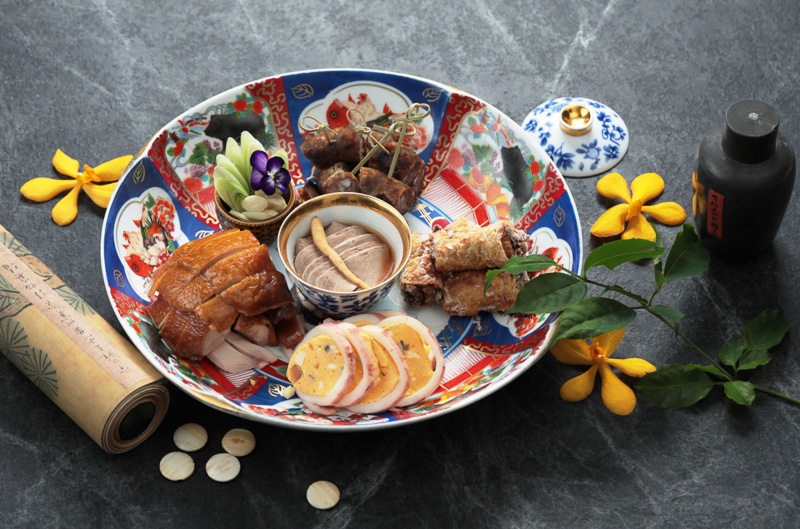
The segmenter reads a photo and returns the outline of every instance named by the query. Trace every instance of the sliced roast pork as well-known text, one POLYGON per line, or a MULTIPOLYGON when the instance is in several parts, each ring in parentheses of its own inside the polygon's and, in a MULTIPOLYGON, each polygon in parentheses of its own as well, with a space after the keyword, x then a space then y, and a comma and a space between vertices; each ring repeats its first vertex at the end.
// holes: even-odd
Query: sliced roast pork
POLYGON ((224 341, 219 347, 207 355, 207 358, 213 362, 219 368, 230 373, 237 373, 253 369, 259 369, 270 363, 266 361, 246 354, 234 347, 231 343, 224 341))
POLYGON ((279 342, 277 334, 274 325, 266 315, 261 314, 253 316, 248 316, 240 314, 235 323, 233 329, 236 332, 244 336, 255 344, 263 346, 277 346, 279 342))
POLYGON ((218 261, 245 248, 258 246, 259 242, 249 231, 231 230, 222 233, 232 232, 229 236, 212 239, 211 243, 207 243, 206 238, 196 240, 203 244, 204 251, 197 251, 192 244, 186 244, 178 248, 163 266, 167 269, 158 275, 154 274, 153 284, 150 290, 151 296, 158 292, 165 294, 168 300, 176 299, 181 292, 193 279, 218 261), (190 249, 179 253, 180 250, 188 247, 190 249))
POLYGON ((264 270, 274 270, 274 266, 271 260, 268 247, 264 245, 246 246, 232 254, 217 261, 194 278, 179 292, 174 297, 174 306, 181 310, 191 310, 244 278, 264 270))
MULTIPOLYGON (((159 294, 148 310, 164 341, 178 357, 196 361, 222 346, 238 318, 243 315, 248 318, 267 318, 260 323, 261 330, 256 332, 254 320, 242 322, 242 329, 253 331, 256 338, 271 343, 282 340, 273 320, 265 313, 287 306, 292 308, 285 313, 295 316, 294 300, 283 275, 275 269, 267 246, 260 244, 249 231, 227 230, 183 245, 176 250, 167 262, 158 269, 151 292, 159 294)), ((282 342, 290 347, 299 341, 305 333, 305 324, 286 316, 290 332, 284 334, 292 343, 282 342)))

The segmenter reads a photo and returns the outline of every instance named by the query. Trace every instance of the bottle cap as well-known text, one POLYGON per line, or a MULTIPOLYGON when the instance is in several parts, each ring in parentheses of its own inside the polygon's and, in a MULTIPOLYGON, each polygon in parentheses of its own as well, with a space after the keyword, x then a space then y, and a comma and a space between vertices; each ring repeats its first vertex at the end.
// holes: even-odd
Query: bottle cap
POLYGON ((722 147, 725 154, 737 162, 751 164, 760 163, 770 158, 775 151, 778 132, 779 120, 778 113, 769 105, 759 100, 742 100, 732 104, 726 111, 726 126, 722 140, 722 147))

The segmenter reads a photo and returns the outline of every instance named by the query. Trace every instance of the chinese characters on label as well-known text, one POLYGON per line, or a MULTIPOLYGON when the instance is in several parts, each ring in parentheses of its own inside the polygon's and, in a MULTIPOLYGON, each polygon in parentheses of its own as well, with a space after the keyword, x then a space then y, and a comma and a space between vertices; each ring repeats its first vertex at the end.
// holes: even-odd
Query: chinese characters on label
POLYGON ((712 189, 709 189, 708 200, 707 231, 709 235, 718 238, 722 239, 722 215, 723 211, 724 195, 718 193, 712 189))

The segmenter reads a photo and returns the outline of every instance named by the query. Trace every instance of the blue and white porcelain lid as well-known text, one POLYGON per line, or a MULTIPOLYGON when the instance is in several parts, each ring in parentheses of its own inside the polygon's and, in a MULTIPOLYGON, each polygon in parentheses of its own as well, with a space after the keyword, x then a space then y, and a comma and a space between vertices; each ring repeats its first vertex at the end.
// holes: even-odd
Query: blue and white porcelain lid
POLYGON ((565 177, 587 177, 606 172, 616 165, 626 154, 629 143, 629 135, 625 123, 617 113, 605 105, 591 99, 576 97, 561 97, 546 102, 533 109, 526 117, 523 123, 523 128, 536 136, 539 143, 565 177))

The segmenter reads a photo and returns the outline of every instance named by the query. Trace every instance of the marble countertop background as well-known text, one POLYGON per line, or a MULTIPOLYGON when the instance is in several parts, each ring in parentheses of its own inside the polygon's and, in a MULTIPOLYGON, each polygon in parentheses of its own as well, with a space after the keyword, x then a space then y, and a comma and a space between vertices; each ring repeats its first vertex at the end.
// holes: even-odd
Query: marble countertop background
MULTIPOLYGON (((49 205, 25 201, 18 188, 31 177, 55 175, 50 161, 57 148, 91 166, 136 151, 169 120, 211 96, 245 82, 292 71, 330 67, 384 69, 433 79, 477 95, 520 123, 532 108, 557 96, 582 96, 606 103, 625 119, 631 138, 628 156, 615 168, 629 180, 641 173, 658 172, 667 184, 660 201, 676 201, 691 211, 691 171, 698 144, 707 131, 723 122, 725 108, 738 99, 758 98, 776 107, 781 117, 781 133, 800 146, 800 4, 792 0, 731 2, 659 0, 408 2, 252 2, 65 1, 27 2, 0 0, 0 222, 103 316, 119 328, 103 288, 98 247, 104 212, 81 195, 78 220, 64 228, 52 223, 49 205)), ((617 417, 606 410, 596 392, 583 403, 568 404, 557 396, 562 383, 579 372, 547 356, 513 383, 468 408, 409 427, 355 434, 309 433, 249 422, 208 408, 172 387, 170 409, 160 428, 141 446, 123 455, 107 455, 2 356, 0 362, 0 527, 303 527, 702 528, 797 527, 800 523, 800 408, 760 394, 750 410, 730 403, 718 389, 700 404, 684 410, 663 410, 641 401, 631 416, 617 417), (179 425, 198 422, 210 432, 209 445, 194 455, 198 468, 190 479, 175 484, 162 478, 158 468, 161 457, 174 449, 172 434, 179 425), (233 427, 249 428, 257 436, 257 450, 243 459, 241 475, 230 483, 215 483, 202 471, 206 460, 217 451, 223 434, 233 427), (330 511, 317 511, 305 501, 306 487, 321 478, 336 483, 342 491, 341 503, 330 511)), ((705 275, 669 285, 660 299, 686 313, 683 330, 709 351, 716 351, 764 308, 781 307, 792 327, 770 364, 754 373, 752 381, 800 397, 800 285, 800 207, 794 197, 773 246, 755 259, 737 263, 715 260, 705 275)), ((620 356, 642 357, 657 365, 701 361, 667 329, 644 317, 630 327, 620 356)), ((567 179, 580 211, 586 249, 594 247, 587 229, 605 209, 590 179, 567 179)), ((652 281, 646 267, 630 266, 626 284, 646 290, 652 281)), ((679 228, 661 227, 665 241, 670 244, 679 228)))

